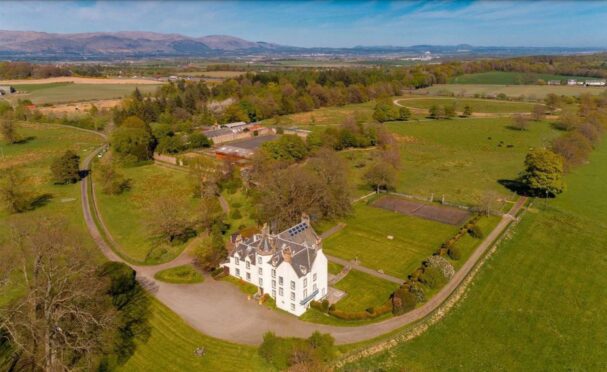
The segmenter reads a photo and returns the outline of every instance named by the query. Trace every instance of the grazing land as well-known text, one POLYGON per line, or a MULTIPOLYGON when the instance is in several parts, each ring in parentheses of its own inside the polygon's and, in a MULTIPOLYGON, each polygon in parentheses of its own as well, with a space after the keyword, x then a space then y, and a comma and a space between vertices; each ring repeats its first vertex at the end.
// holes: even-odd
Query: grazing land
POLYGON ((156 273, 154 277, 159 280, 164 282, 176 284, 187 284, 198 283, 203 282, 204 279, 201 273, 195 269, 192 265, 188 264, 167 269, 156 273))
POLYGON ((136 349, 134 354, 124 365, 120 366, 119 371, 189 371, 193 370, 218 371, 232 370, 234 365, 244 371, 251 371, 272 370, 271 366, 267 365, 258 354, 256 348, 248 346, 235 344, 223 341, 206 336, 193 329, 177 315, 158 301, 152 298, 150 322, 151 333, 148 340, 136 339, 136 349), (204 348, 204 355, 198 357, 195 353, 197 348, 204 348))
POLYGON ((373 206, 406 215, 413 216, 437 222, 454 225, 460 225, 466 221, 470 215, 468 211, 458 208, 433 205, 412 200, 389 196, 390 197, 383 197, 377 200, 372 204, 373 206))
POLYGON ((462 370, 605 370, 607 366, 607 321, 604 315, 607 311, 607 276, 599 274, 607 270, 605 255, 607 220, 607 201, 604 197, 604 181, 607 176, 607 143, 603 143, 591 157, 590 164, 578 169, 567 177, 568 191, 554 200, 549 200, 544 210, 544 201, 536 201, 535 208, 529 211, 510 240, 504 242, 478 275, 466 298, 439 323, 414 340, 399 345, 391 350, 349 366, 345 370, 443 370, 455 367, 462 370))
POLYGON ((104 85, 108 84, 112 85, 116 84, 139 85, 144 85, 148 84, 155 85, 159 84, 158 80, 139 78, 101 78, 79 77, 51 77, 53 78, 37 79, 26 79, 4 80, 0 81, 0 85, 35 85, 59 83, 90 84, 104 85))
POLYGON ((77 84, 56 82, 58 83, 30 84, 14 85, 18 92, 24 92, 9 96, 10 100, 27 99, 31 100, 35 104, 51 104, 84 101, 118 99, 130 94, 137 88, 143 93, 153 92, 159 85, 143 84, 77 84))
MULTIPOLYGON (((51 181, 50 164, 53 159, 62 155, 66 149, 72 149, 83 157, 102 144, 102 138, 94 134, 81 131, 76 129, 40 124, 20 123, 17 130, 20 135, 26 139, 23 143, 7 145, 0 139, 0 173, 10 167, 15 166, 21 170, 26 178, 26 184, 31 197, 37 199, 36 208, 18 215, 10 215, 0 208, 0 244, 7 243, 9 236, 10 223, 17 220, 30 220, 35 218, 44 217, 60 219, 66 221, 70 229, 81 239, 83 246, 97 253, 83 221, 80 199, 80 184, 56 185, 51 181)), ((19 294, 19 288, 4 288, 0 293, 0 306, 19 294)))
POLYGON ((358 258, 361 265, 377 270, 382 270, 387 274, 404 279, 416 269, 423 259, 431 255, 441 244, 455 233, 456 227, 419 218, 388 211, 360 203, 354 206, 353 215, 345 219, 346 227, 325 240, 323 244, 324 250, 327 254, 350 260, 358 258), (391 241, 387 236, 392 236, 391 241))
POLYGON ((519 102, 504 101, 494 100, 444 98, 434 97, 432 98, 406 98, 398 101, 401 105, 412 108, 424 109, 428 109, 435 105, 440 106, 455 106, 456 111, 460 113, 464 111, 465 106, 470 106, 473 113, 503 113, 530 112, 534 104, 519 102))
MULTIPOLYGON (((552 128, 549 122, 533 122, 527 131, 510 130, 511 118, 481 118, 483 119, 445 120, 418 122, 395 122, 386 124, 401 144, 401 156, 402 168, 396 188, 397 192, 438 199, 444 195, 446 201, 470 204, 474 204, 489 191, 496 192, 506 197, 513 194, 497 181, 505 179, 512 180, 518 176, 529 148, 545 145, 562 133, 552 128)), ((359 169, 356 173, 361 174, 364 169, 359 169)), ((359 185, 365 183, 360 180, 359 185)))
POLYGON ((558 80, 560 81, 570 79, 583 80, 592 79, 592 78, 580 76, 569 76, 539 73, 504 72, 502 71, 493 71, 489 72, 466 74, 454 77, 448 80, 450 84, 498 84, 511 85, 515 84, 519 85, 528 84, 535 84, 538 80, 542 80, 546 82, 550 80, 558 80))
POLYGON ((375 105, 375 101, 370 101, 362 104, 351 104, 338 107, 326 107, 313 110, 314 111, 281 116, 277 118, 264 120, 262 123, 268 125, 285 126, 283 127, 293 126, 302 127, 304 126, 313 127, 305 129, 313 129, 314 126, 330 126, 341 125, 347 117, 354 115, 366 122, 371 121, 373 112, 375 105))
POLYGON ((482 96, 496 96, 501 93, 509 97, 517 98, 523 96, 528 99, 542 99, 547 95, 551 93, 558 95, 573 96, 578 96, 586 93, 594 95, 600 94, 606 91, 605 87, 564 86, 556 85, 501 85, 479 84, 438 84, 430 87, 418 90, 416 93, 433 95, 443 94, 449 92, 452 94, 469 97, 477 95, 482 96))
MULTIPOLYGON (((99 188, 95 189, 98 205, 103 221, 109 230, 113 238, 118 244, 119 253, 128 260, 142 264, 153 264, 169 261, 174 258, 185 248, 186 244, 182 243, 173 245, 157 242, 151 239, 149 228, 146 223, 147 208, 159 196, 171 193, 175 195, 192 195, 186 173, 153 164, 121 169, 125 177, 131 179, 132 189, 120 195, 108 195, 101 192, 99 188)), ((193 218, 196 213, 198 200, 189 198, 188 210, 193 218)))

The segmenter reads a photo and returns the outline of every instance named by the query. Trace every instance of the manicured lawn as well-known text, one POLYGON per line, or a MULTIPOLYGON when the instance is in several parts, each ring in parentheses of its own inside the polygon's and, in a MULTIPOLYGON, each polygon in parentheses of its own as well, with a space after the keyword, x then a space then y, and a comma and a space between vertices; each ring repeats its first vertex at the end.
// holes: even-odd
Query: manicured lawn
POLYGON ((381 269, 386 273, 404 279, 420 264, 422 260, 439 248, 441 243, 454 234, 456 227, 400 214, 369 206, 362 203, 357 203, 354 208, 353 215, 345 219, 347 227, 326 239, 323 244, 324 250, 327 254, 350 260, 358 257, 361 265, 377 270, 381 269), (388 239, 389 235, 393 236, 393 240, 388 239))
MULTIPOLYGON (((117 243, 121 254, 133 262, 151 264, 169 261, 178 255, 186 247, 184 243, 173 245, 152 241, 146 221, 147 207, 156 196, 166 193, 172 193, 189 197, 191 193, 187 173, 152 164, 141 166, 121 169, 125 176, 132 180, 132 189, 120 195, 104 195, 99 188, 95 189, 97 201, 103 220, 117 243)), ((199 200, 193 198, 189 200, 189 212, 195 217, 199 200)))
POLYGON ((342 271, 343 267, 343 266, 333 262, 329 262, 328 265, 328 272, 331 274, 336 275, 340 273, 342 271))
POLYGON ((504 179, 509 180, 515 179, 523 169, 523 161, 529 149, 547 144, 554 138, 563 134, 551 128, 549 122, 533 122, 528 131, 517 131, 510 129, 511 119, 507 118, 448 120, 418 122, 391 123, 387 126, 396 136, 401 145, 402 170, 400 173, 396 191, 430 198, 434 194, 435 199, 445 195, 445 201, 474 204, 488 191, 496 192, 509 197, 512 193, 497 181, 504 179))
POLYGON ((155 278, 161 281, 177 284, 184 284, 201 283, 204 279, 200 272, 195 269, 192 265, 183 265, 161 271, 155 274, 155 278))
POLYGON ((470 106, 473 113, 502 113, 525 112, 530 112, 534 104, 522 102, 503 101, 495 100, 469 99, 463 98, 453 98, 433 97, 431 98, 406 98, 398 101, 401 105, 413 108, 426 109, 430 109, 433 105, 442 106, 451 106, 455 105, 456 111, 460 115, 464 110, 465 106, 470 106))
MULTIPOLYGON (((457 271, 460 267, 464 264, 475 249, 482 241, 483 239, 474 238, 470 234, 466 234, 455 244, 460 250, 461 256, 459 260, 449 260, 457 271)), ((491 215, 493 216, 483 217, 477 222, 477 225, 481 230, 485 238, 497 225, 500 221, 501 217, 491 215)))
POLYGON ((127 84, 80 84, 58 83, 48 83, 44 84, 27 84, 15 86, 17 90, 27 92, 26 94, 15 96, 15 98, 25 99, 29 99, 35 104, 40 104, 51 103, 49 104, 91 100, 121 98, 132 93, 136 87, 143 93, 153 92, 160 85, 143 84, 145 85, 127 84))
POLYGON ((223 277, 220 279, 235 285, 244 293, 248 295, 252 295, 258 292, 258 287, 244 281, 244 280, 228 275, 223 277))
POLYGON ((504 71, 493 71, 489 72, 466 74, 454 77, 449 79, 449 83, 454 84, 506 84, 510 85, 515 84, 534 84, 540 79, 546 82, 550 80, 557 80, 578 79, 583 80, 592 79, 592 78, 576 76, 567 76, 550 74, 538 73, 502 72, 504 71))
POLYGON ((346 370, 455 370, 607 370, 607 284, 605 250, 607 243, 607 200, 604 195, 607 172, 607 143, 603 143, 592 157, 590 164, 578 169, 566 178, 569 190, 555 200, 548 201, 548 210, 543 209, 543 201, 535 201, 536 212, 526 214, 511 240, 506 240, 481 270, 465 299, 442 320, 418 338, 378 355, 349 366, 346 370))
POLYGON ((156 300, 152 298, 152 312, 150 321, 151 331, 150 337, 147 341, 137 340, 135 354, 122 366, 117 370, 124 371, 233 371, 236 365, 238 370, 250 371, 273 370, 261 358, 254 347, 230 343, 206 336, 193 329, 169 309, 156 300), (195 350, 202 346, 205 351, 204 356, 200 357, 195 355, 195 350))
POLYGON ((495 96, 502 93, 510 97, 518 97, 523 96, 529 99, 543 99, 547 94, 552 93, 559 95, 576 96, 586 93, 594 95, 604 93, 605 87, 564 86, 540 85, 509 85, 487 84, 437 84, 419 91, 420 93, 427 92, 432 95, 443 91, 448 91, 454 94, 462 94, 469 97, 477 94, 486 96, 491 95, 495 96))
POLYGON ((335 288, 345 291, 348 295, 336 303, 336 309, 353 312, 356 311, 363 311, 371 307, 377 307, 382 305, 389 299, 391 294, 398 288, 398 284, 386 281, 362 272, 351 270, 346 277, 334 285, 335 288))

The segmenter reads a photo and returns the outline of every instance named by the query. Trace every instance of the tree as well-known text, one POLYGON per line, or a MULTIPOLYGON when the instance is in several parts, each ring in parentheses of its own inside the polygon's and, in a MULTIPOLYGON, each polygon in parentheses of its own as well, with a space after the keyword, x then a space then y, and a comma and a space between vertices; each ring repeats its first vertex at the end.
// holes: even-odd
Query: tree
POLYGON ((171 244, 177 241, 186 241, 190 238, 195 235, 195 230, 193 229, 194 223, 193 219, 189 213, 188 202, 186 198, 170 193, 156 195, 147 206, 146 223, 150 233, 151 238, 171 244))
POLYGON ((532 120, 536 121, 540 121, 544 119, 546 115, 546 107, 543 105, 539 104, 534 106, 532 110, 531 115, 532 120))
POLYGON ((441 106, 436 105, 432 105, 429 110, 429 117, 433 119, 440 119, 444 117, 445 115, 444 108, 441 106))
POLYGON ((188 147, 192 149, 202 148, 206 148, 210 147, 213 143, 212 140, 211 140, 202 133, 192 133, 188 138, 188 147))
POLYGON ((17 132, 15 122, 11 114, 7 113, 0 117, 0 132, 5 141, 9 144, 13 144, 19 142, 19 136, 17 132))
POLYGON ((55 183, 61 184, 74 183, 80 180, 80 158, 73 150, 67 150, 61 157, 57 158, 52 162, 50 167, 52 176, 55 183))
POLYGON ((213 198, 219 194, 219 183, 222 177, 222 170, 219 164, 215 160, 208 157, 197 157, 190 160, 189 165, 189 177, 193 192, 194 197, 201 198, 209 197, 213 198))
POLYGON ((406 107, 400 107, 399 110, 399 115, 398 120, 405 121, 409 120, 409 119, 411 116, 411 111, 406 107))
POLYGON ((219 266, 219 265, 227 256, 227 251, 225 248, 225 244, 218 225, 215 225, 211 230, 210 236, 203 239, 195 250, 194 255, 196 262, 204 271, 211 271, 219 266))
POLYGON ((527 117, 525 115, 521 114, 516 114, 512 116, 512 128, 521 131, 527 130, 529 126, 529 122, 527 117))
POLYGON ((462 116, 466 117, 470 117, 472 114, 472 109, 470 105, 465 105, 462 116))
POLYGON ((566 131, 571 131, 578 127, 580 123, 580 118, 575 112, 568 110, 562 112, 559 116, 558 120, 554 124, 555 128, 566 131))
POLYGON ((20 213, 25 211, 31 207, 31 197, 25 184, 25 179, 20 170, 14 167, 3 170, 0 176, 0 201, 9 213, 20 213))
MULTIPOLYGON (((401 113, 399 109, 388 99, 380 99, 375 106, 373 114, 373 119, 381 123, 389 121, 397 120, 401 117, 401 113)), ((406 116, 406 112, 402 113, 406 116)), ((405 118, 401 120, 406 120, 405 118)))
POLYGON ((488 216, 493 212, 498 210, 498 204, 499 194, 491 191, 487 191, 479 198, 476 205, 474 209, 479 213, 483 215, 488 216))
POLYGON ((390 164, 386 163, 382 161, 376 161, 369 169, 364 175, 366 182, 375 189, 378 194, 381 189, 388 189, 394 187, 396 181, 397 175, 397 170, 390 164))
POLYGON ((101 189, 104 194, 117 195, 129 190, 131 187, 131 180, 126 178, 116 167, 110 155, 108 154, 101 161, 96 169, 97 178, 97 182, 101 187, 101 189))
POLYGON ((448 105, 444 107, 444 114, 446 118, 452 118, 456 116, 456 109, 455 104, 451 105, 448 105))
POLYGON ((307 156, 308 150, 304 141, 298 135, 282 135, 276 140, 267 142, 262 145, 262 149, 266 152, 273 158, 279 160, 297 161, 302 160, 307 156))
POLYGON ((151 134, 144 128, 135 128, 126 126, 122 126, 115 129, 112 134, 111 141, 112 147, 115 152, 124 159, 137 162, 150 159, 152 155, 154 140, 151 134))
POLYGON ((17 364, 33 370, 62 371, 79 369, 94 370, 96 362, 115 330, 115 314, 110 299, 106 296, 107 282, 98 276, 92 259, 82 245, 66 228, 64 222, 53 220, 36 220, 15 225, 11 231, 11 244, 0 248, 1 260, 10 260, 13 264, 12 276, 23 295, 8 306, 0 309, 0 328, 7 332, 11 345, 18 351, 19 359, 17 364))
POLYGON ((554 196, 560 193, 564 190, 564 183, 562 178, 563 174, 563 161, 562 157, 547 149, 542 148, 538 148, 530 151, 527 155, 525 161, 525 170, 522 176, 522 181, 535 195, 542 196, 554 196))

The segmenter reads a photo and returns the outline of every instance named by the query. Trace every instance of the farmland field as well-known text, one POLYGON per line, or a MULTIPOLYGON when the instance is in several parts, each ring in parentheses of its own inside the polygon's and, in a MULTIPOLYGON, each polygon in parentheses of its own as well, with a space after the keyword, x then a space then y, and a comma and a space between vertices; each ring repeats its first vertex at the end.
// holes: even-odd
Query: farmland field
POLYGON ((469 99, 461 98, 444 98, 435 97, 431 98, 406 98, 398 100, 399 104, 407 107, 423 109, 428 109, 434 105, 443 106, 451 106, 455 105, 455 109, 459 113, 463 112, 465 106, 470 106, 473 113, 504 113, 525 112, 529 112, 533 109, 533 104, 529 103, 505 101, 493 100, 469 99))
POLYGON ((145 84, 141 85, 133 84, 76 84, 61 82, 56 83, 14 85, 17 91, 25 93, 10 96, 10 100, 25 99, 29 99, 35 104, 50 104, 94 100, 103 100, 119 98, 123 97, 132 93, 135 88, 139 88, 142 93, 153 92, 160 85, 145 84))
POLYGON ((278 121, 275 119, 268 119, 261 122, 266 125, 289 126, 307 126, 312 127, 317 126, 326 126, 341 125, 348 116, 355 115, 359 116, 363 121, 367 122, 372 120, 372 116, 375 103, 373 100, 362 104, 352 104, 339 107, 326 107, 307 112, 281 116, 278 121))
MULTIPOLYGON (((522 169, 524 158, 530 148, 547 144, 561 133, 553 129, 548 122, 533 122, 528 131, 518 131, 509 129, 511 118, 484 118, 482 119, 444 120, 417 122, 397 122, 386 124, 401 144, 402 170, 396 187, 396 191, 430 198, 433 194, 435 199, 444 196, 447 201, 473 204, 488 191, 494 191, 507 197, 511 192, 497 182, 501 179, 515 179, 522 169)), ((363 172, 361 167, 352 177, 363 172)), ((356 185, 364 182, 354 180, 356 185)), ((370 163, 364 162, 366 168, 370 163)))
POLYGON ((355 205, 353 215, 345 219, 346 227, 340 231, 326 239, 323 243, 324 250, 327 254, 350 260, 357 258, 363 266, 378 270, 382 270, 386 273, 404 279, 416 269, 423 259, 431 255, 441 244, 455 233, 457 227, 404 215, 359 203, 355 205), (389 234, 393 236, 392 240, 388 239, 389 234))
POLYGON ((417 93, 424 93, 432 95, 441 94, 448 92, 452 94, 460 95, 470 97, 475 95, 486 96, 495 96, 502 93, 509 97, 519 97, 523 96, 528 99, 543 99, 547 94, 552 93, 559 95, 576 96, 586 93, 597 95, 607 91, 605 87, 564 86, 540 85, 500 85, 478 84, 438 84, 430 87, 418 90, 417 93))
POLYGON ((578 76, 569 76, 549 74, 539 73, 504 72, 502 71, 493 71, 491 72, 486 72, 460 75, 449 79, 449 84, 503 84, 507 85, 518 84, 535 84, 538 80, 542 80, 546 82, 550 80, 556 80, 579 79, 584 80, 593 78, 578 76))
MULTIPOLYGON (((35 218, 46 217, 55 218, 66 222, 71 230, 80 238, 84 247, 94 249, 93 245, 83 220, 80 200, 80 184, 56 185, 52 183, 50 172, 50 164, 53 159, 60 156, 68 149, 72 149, 84 157, 103 142, 102 138, 94 134, 81 131, 76 129, 40 124, 20 123, 17 130, 22 137, 29 138, 25 143, 9 145, 0 140, 0 172, 9 167, 16 166, 21 169, 25 177, 28 190, 33 198, 40 197, 40 206, 33 210, 16 215, 10 215, 0 208, 0 244, 5 243, 8 236, 10 222, 18 220, 31 220, 35 218)), ((4 288, 0 293, 0 305, 18 293, 18 289, 10 289, 4 288)))
POLYGON ((607 270, 605 255, 607 220, 607 201, 604 197, 604 181, 607 176, 607 143, 603 143, 591 157, 590 164, 578 169, 566 177, 568 191, 547 203, 545 210, 543 201, 535 201, 536 211, 529 211, 518 227, 512 239, 505 241, 478 274, 466 298, 442 320, 416 339, 398 346, 386 352, 346 367, 345 370, 405 370, 418 371, 455 369, 464 370, 607 370, 607 321, 604 315, 607 311, 607 276, 599 274, 607 270))
MULTIPOLYGON (((146 223, 146 208, 157 196, 169 193, 188 196, 192 193, 185 173, 155 165, 145 165, 136 167, 122 169, 124 176, 132 180, 132 189, 120 195, 106 195, 96 188, 96 196, 101 215, 112 236, 118 244, 121 255, 133 262, 152 264, 169 261, 175 257, 184 249, 186 244, 171 245, 151 240, 149 229, 146 223)), ((189 203, 189 211, 193 217, 197 207, 197 200, 190 198, 189 203)))

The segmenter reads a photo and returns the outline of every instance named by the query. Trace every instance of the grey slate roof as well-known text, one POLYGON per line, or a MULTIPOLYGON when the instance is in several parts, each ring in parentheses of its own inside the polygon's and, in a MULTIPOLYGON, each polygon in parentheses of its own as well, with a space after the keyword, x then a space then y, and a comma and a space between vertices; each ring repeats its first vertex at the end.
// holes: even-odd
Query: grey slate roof
POLYGON ((305 220, 300 223, 278 234, 270 234, 266 229, 260 234, 255 235, 238 243, 231 255, 243 260, 248 257, 252 264, 256 265, 255 255, 272 256, 270 262, 274 267, 278 267, 281 263, 285 261, 285 256, 291 256, 290 263, 299 278, 310 272, 317 255, 317 249, 320 249, 320 239, 309 224, 309 221, 305 220))

